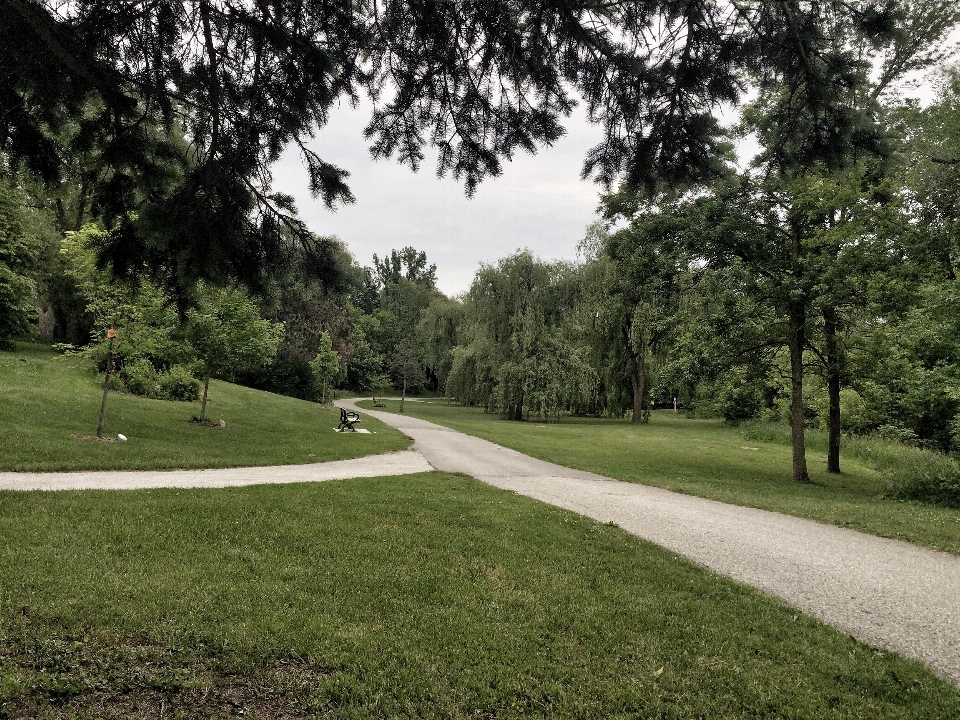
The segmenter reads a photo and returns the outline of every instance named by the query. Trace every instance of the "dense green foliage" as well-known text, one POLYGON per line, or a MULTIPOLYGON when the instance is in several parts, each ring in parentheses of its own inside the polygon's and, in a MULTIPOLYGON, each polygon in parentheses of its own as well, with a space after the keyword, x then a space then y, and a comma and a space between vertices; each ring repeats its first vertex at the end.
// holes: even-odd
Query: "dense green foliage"
POLYGON ((0 501, 0 709, 14 717, 42 717, 49 711, 81 715, 94 706, 104 715, 196 717, 237 714, 260 717, 450 717, 871 718, 947 720, 960 714, 959 691, 918 663, 863 644, 745 586, 729 581, 608 525, 464 478, 435 473, 405 477, 235 489, 76 493, 1 493, 0 501))
POLYGON ((194 376, 204 380, 203 403, 200 414, 202 421, 205 417, 206 386, 211 378, 233 379, 242 371, 267 364, 274 357, 282 335, 283 325, 262 319, 259 306, 242 290, 197 284, 195 304, 182 317, 171 296, 145 277, 133 282, 112 277, 109 269, 98 268, 95 249, 107 236, 95 226, 89 225, 76 232, 67 233, 59 252, 68 260, 66 274, 74 281, 77 294, 84 299, 96 340, 83 351, 101 371, 106 369, 108 352, 112 352, 118 386, 138 395, 175 400, 197 400, 199 395, 199 383, 194 376), (110 343, 105 342, 110 329, 118 336, 110 343))
MULTIPOLYGON (((746 171, 729 165, 725 179, 682 191, 637 192, 626 187, 603 200, 604 222, 589 230, 582 262, 574 266, 542 262, 523 252, 481 271, 464 300, 461 325, 446 393, 465 404, 479 404, 512 419, 560 417, 564 413, 618 416, 629 410, 635 423, 647 421, 651 407, 678 404, 687 410, 736 422, 760 417, 791 424, 793 479, 808 482, 805 431, 814 427, 828 432, 827 470, 839 474, 841 434, 878 434, 944 453, 960 453, 959 329, 955 265, 958 249, 954 201, 960 139, 956 101, 960 90, 956 68, 944 69, 936 101, 925 109, 878 104, 887 88, 911 62, 872 78, 865 75, 850 86, 849 107, 872 107, 888 131, 882 148, 861 148, 852 135, 831 164, 804 160, 809 150, 777 129, 780 97, 762 94, 744 113, 743 130, 760 134, 763 150, 746 171)), ((960 507, 956 471, 945 469, 919 474, 897 486, 902 495, 960 507)), ((954 11, 930 5, 928 17, 947 23, 954 11)), ((947 26, 930 21, 934 36, 947 26)))
POLYGON ((34 302, 34 283, 30 274, 39 259, 39 247, 35 239, 31 238, 22 217, 24 202, 18 190, 0 177, 0 349, 12 349, 12 338, 28 334, 36 313, 34 302))
MULTIPOLYGON (((828 432, 827 470, 838 474, 841 434, 879 434, 945 453, 960 453, 960 396, 956 317, 958 87, 957 70, 943 67, 936 100, 925 108, 902 100, 895 90, 911 74, 935 66, 960 11, 948 0, 902 0, 886 3, 559 3, 531 6, 520 2, 351 4, 291 2, 235 6, 215 0, 164 0, 124 12, 107 2, 64 4, 2 0, 0 70, 9 81, 0 93, 0 172, 6 178, 0 292, 8 308, 0 340, 31 330, 31 295, 50 339, 84 345, 103 370, 107 328, 119 330, 117 386, 152 397, 194 398, 199 378, 214 372, 252 386, 303 398, 327 398, 327 387, 365 393, 435 390, 513 419, 629 414, 639 424, 664 404, 737 422, 758 418, 791 424, 793 479, 807 482, 806 430, 828 432), (299 147, 309 168, 312 190, 330 204, 351 200, 343 171, 324 162, 304 144, 337 100, 366 94, 378 102, 367 131, 374 152, 418 167, 426 145, 440 148, 438 172, 452 172, 471 190, 519 148, 532 151, 557 139, 577 94, 605 133, 586 159, 584 172, 607 184, 600 222, 589 230, 581 263, 544 263, 524 251, 482 268, 463 299, 443 298, 425 253, 406 246, 360 267, 341 240, 309 234, 288 198, 271 193, 270 166, 285 148, 299 147), (211 296, 247 287, 248 328, 285 327, 257 356, 211 363, 212 325, 198 333, 199 317, 212 318, 211 296), (734 162, 734 145, 748 135, 759 143, 759 155, 734 162), (725 103, 737 106, 738 125, 724 129, 716 110, 725 103), (49 243, 42 228, 73 234, 49 243)), ((906 494, 955 504, 955 489, 938 471, 906 494)))
MULTIPOLYGON (((711 177, 720 140, 715 108, 740 98, 744 68, 759 66, 780 71, 796 63, 781 50, 793 45, 792 26, 813 37, 825 18, 802 2, 783 8, 759 2, 739 11, 720 3, 633 2, 528 4, 512 0, 478 3, 310 0, 240 4, 222 0, 161 0, 129 8, 106 0, 72 3, 1 0, 0 19, 0 172, 25 170, 54 188, 65 180, 79 187, 69 203, 74 219, 89 207, 110 232, 102 251, 120 272, 137 272, 145 264, 160 283, 188 293, 192 280, 243 280, 256 286, 282 263, 290 232, 299 248, 312 252, 313 240, 293 210, 291 199, 271 191, 270 167, 286 147, 299 149, 309 172, 311 191, 329 205, 352 201, 344 170, 325 161, 307 146, 307 139, 322 129, 335 103, 370 96, 376 108, 365 131, 376 157, 393 157, 416 169, 427 146, 439 149, 437 171, 463 180, 468 193, 518 151, 534 151, 557 140, 579 94, 604 132, 604 141, 588 155, 584 170, 607 182, 626 174, 634 184, 711 177)), ((833 1, 832 15, 881 43, 889 42, 898 13, 895 8, 864 8, 833 1)), ((850 52, 820 44, 814 50, 827 67, 846 67, 850 52)), ((834 111, 833 74, 818 70, 823 104, 834 111)), ((815 144, 808 153, 818 157, 825 149, 815 144)), ((835 110, 826 120, 847 119, 835 110)))
POLYGON ((466 342, 452 352, 453 360, 446 388, 448 395, 468 404, 480 404, 513 420, 534 417, 556 419, 559 413, 575 408, 591 409, 594 405, 596 373, 565 335, 560 323, 577 289, 567 281, 572 270, 564 263, 543 263, 524 251, 480 270, 464 300, 462 337, 466 342))
POLYGON ((202 423, 206 418, 207 391, 211 377, 231 377, 237 370, 266 364, 275 355, 283 333, 283 326, 260 318, 260 310, 243 291, 229 288, 212 288, 200 293, 201 300, 198 306, 187 311, 183 337, 193 351, 202 370, 204 389, 199 419, 202 423))

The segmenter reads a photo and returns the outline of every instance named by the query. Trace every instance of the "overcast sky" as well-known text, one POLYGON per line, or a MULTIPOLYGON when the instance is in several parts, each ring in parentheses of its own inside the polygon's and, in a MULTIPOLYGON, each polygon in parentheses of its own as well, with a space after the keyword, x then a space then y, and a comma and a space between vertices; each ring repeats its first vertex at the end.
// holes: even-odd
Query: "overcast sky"
POLYGON ((380 256, 409 245, 426 252, 429 261, 437 265, 438 286, 447 296, 467 291, 481 262, 490 264, 524 247, 543 259, 573 259, 586 227, 595 220, 600 187, 579 178, 585 153, 601 139, 600 129, 587 123, 583 113, 576 112, 566 123, 568 134, 551 147, 532 155, 522 153, 504 165, 503 175, 483 181, 472 199, 466 199, 462 184, 449 177, 437 179, 433 157, 428 155, 417 174, 393 160, 372 161, 362 133, 370 112, 342 106, 333 112, 329 123, 309 146, 325 160, 351 172, 348 182, 357 202, 331 212, 309 195, 306 172, 297 153, 287 153, 274 168, 274 189, 294 196, 301 215, 315 234, 340 236, 361 265, 371 265, 374 252, 380 256))
MULTIPOLYGON (((540 150, 535 156, 522 153, 504 165, 503 175, 483 181, 472 199, 466 199, 462 184, 450 178, 436 178, 434 156, 429 153, 417 174, 393 160, 372 161, 362 131, 370 116, 369 105, 355 111, 346 105, 332 111, 329 123, 309 145, 322 159, 351 172, 348 182, 357 200, 332 212, 309 195, 307 174, 297 153, 287 153, 275 167, 275 189, 292 195, 307 226, 318 235, 340 236, 361 265, 371 266, 374 252, 380 256, 409 245, 426 252, 429 261, 437 265, 438 286, 448 297, 467 291, 480 264, 491 264, 524 247, 544 260, 575 259, 577 246, 587 226, 597 219, 600 187, 579 177, 585 154, 601 140, 601 128, 588 124, 583 111, 576 110, 566 122, 567 134, 552 147, 540 150)), ((930 86, 925 83, 905 94, 929 100, 930 86)), ((752 155, 756 144, 747 143, 741 150, 741 162, 752 155)))

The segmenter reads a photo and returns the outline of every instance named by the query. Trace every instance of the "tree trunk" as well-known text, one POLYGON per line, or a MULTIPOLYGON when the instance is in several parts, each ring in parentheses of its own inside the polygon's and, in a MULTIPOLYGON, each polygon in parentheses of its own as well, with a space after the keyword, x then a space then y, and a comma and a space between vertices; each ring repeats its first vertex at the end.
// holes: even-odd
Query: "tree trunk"
POLYGON ((841 418, 840 413, 841 361, 837 336, 837 320, 836 309, 832 306, 828 306, 823 309, 828 399, 829 397, 827 473, 840 473, 840 448, 841 418))
POLYGON ((650 414, 649 403, 647 398, 648 392, 646 381, 646 372, 644 355, 642 351, 638 353, 631 353, 631 377, 633 392, 633 409, 631 423, 645 424, 649 422, 650 414))
POLYGON ((112 351, 113 343, 112 337, 108 344, 108 350, 107 365, 103 390, 102 400, 96 436, 101 439, 103 438, 103 430, 105 422, 105 416, 109 390, 109 383, 113 370, 113 355, 112 351))
POLYGON ((791 424, 793 467, 793 480, 806 484, 810 482, 805 455, 804 414, 803 399, 803 381, 804 313, 802 308, 791 307, 789 324, 789 348, 791 371, 791 424))
POLYGON ((73 225, 73 229, 76 233, 82 228, 88 196, 88 184, 85 179, 81 185, 77 195, 75 214, 73 225))
POLYGON ((810 482, 810 474, 807 470, 807 451, 803 425, 803 351, 806 344, 807 310, 807 298, 800 285, 803 281, 803 266, 801 262, 803 251, 803 238, 799 222, 795 219, 790 222, 790 271, 792 282, 788 288, 787 311, 789 318, 787 330, 787 346, 790 350, 790 432, 793 448, 793 480, 804 484, 810 482))
POLYGON ((208 373, 205 378, 203 394, 200 417, 199 420, 201 423, 205 421, 205 414, 207 402, 208 394, 208 388, 210 379, 210 375, 208 373))
POLYGON ((404 411, 405 396, 407 383, 406 380, 406 375, 404 375, 403 380, 403 386, 401 399, 400 404, 399 412, 403 413, 404 411))
MULTIPOLYGON (((793 480, 802 483, 809 483, 810 479, 806 463, 803 396, 803 354, 805 345, 806 299, 800 289, 791 287, 788 302, 788 342, 791 370, 791 422, 793 473, 793 480)), ((795 225, 791 230, 792 240, 791 255, 793 280, 798 283, 802 277, 802 267, 800 261, 802 249, 802 239, 800 228, 795 225)))

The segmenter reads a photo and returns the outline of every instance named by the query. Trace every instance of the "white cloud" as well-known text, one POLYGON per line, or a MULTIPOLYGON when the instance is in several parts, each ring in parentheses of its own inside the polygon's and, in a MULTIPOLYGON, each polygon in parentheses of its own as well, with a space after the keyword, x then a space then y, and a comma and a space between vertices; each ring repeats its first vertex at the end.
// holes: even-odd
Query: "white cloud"
POLYGON ((437 264, 438 285, 448 296, 467 290, 480 263, 492 263, 522 247, 545 259, 574 259, 586 226, 594 221, 600 188, 592 182, 580 180, 579 175, 587 150, 600 141, 601 132, 577 114, 566 122, 569 133, 551 148, 542 149, 535 155, 520 154, 505 165, 503 175, 483 181, 472 200, 465 197, 462 184, 450 178, 436 178, 434 159, 429 155, 417 174, 393 160, 372 161, 361 132, 369 117, 369 108, 354 110, 345 106, 332 111, 330 122, 309 146, 325 160, 351 172, 348 182, 357 201, 332 213, 309 195, 306 174, 296 153, 285 154, 274 169, 274 189, 292 195, 310 229, 320 235, 339 235, 362 265, 370 265, 374 252, 380 256, 408 245, 425 251, 430 262, 437 264))
MULTIPOLYGON (((451 296, 467 290, 480 263, 491 264, 522 247, 545 259, 573 259, 586 227, 595 220, 600 188, 592 182, 579 180, 585 153, 601 140, 601 129, 586 122, 583 112, 577 112, 565 122, 568 133, 551 148, 543 149, 533 156, 522 153, 505 164, 502 176, 485 180, 472 200, 465 197, 462 184, 449 177, 439 180, 435 175, 435 155, 428 155, 417 174, 393 160, 373 161, 361 133, 370 115, 370 105, 363 104, 358 110, 345 105, 332 111, 329 123, 309 146, 325 160, 350 171, 349 183, 357 202, 332 212, 309 196, 306 173, 296 153, 286 153, 274 168, 275 189, 292 195, 310 229, 320 235, 339 235, 362 265, 370 265, 374 253, 382 256, 408 245, 426 251, 429 261, 436 264, 440 290, 451 296)), ((743 167, 759 148, 755 138, 744 138, 737 149, 743 167)), ((922 98, 930 98, 930 81, 910 89, 922 98)), ((721 114, 723 122, 734 122, 736 109, 721 114)))

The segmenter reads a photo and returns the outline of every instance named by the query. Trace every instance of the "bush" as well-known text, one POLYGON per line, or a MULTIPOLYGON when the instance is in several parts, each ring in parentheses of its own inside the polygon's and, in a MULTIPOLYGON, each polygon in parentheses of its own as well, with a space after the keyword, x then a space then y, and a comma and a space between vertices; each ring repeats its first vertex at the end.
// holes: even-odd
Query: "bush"
POLYGON ((931 451, 925 451, 931 456, 938 459, 932 463, 928 457, 923 464, 906 466, 901 474, 893 479, 893 495, 902 499, 913 500, 960 509, 960 467, 950 458, 931 451))
POLYGON ((738 367, 729 371, 716 380, 701 383, 697 389, 697 413, 704 417, 722 417, 729 422, 741 422, 756 417, 763 407, 764 397, 764 386, 751 377, 746 368, 738 367))
POLYGON ((881 438, 905 445, 915 446, 918 440, 916 433, 909 429, 895 424, 882 424, 876 430, 876 435, 881 438))
POLYGON ((850 389, 843 389, 840 394, 841 416, 841 427, 844 431, 854 434, 864 434, 876 430, 887 421, 890 396, 889 390, 871 382, 867 382, 857 391, 850 389))
POLYGON ((128 390, 122 378, 119 373, 114 373, 109 377, 108 389, 113 392, 127 392, 128 390))
POLYGON ((159 397, 158 375, 152 364, 146 358, 140 358, 124 365, 119 374, 129 392, 138 395, 149 397, 159 397))
POLYGON ((162 399, 177 401, 196 401, 200 398, 201 383, 193 377, 188 368, 182 365, 174 365, 168 370, 163 372, 158 376, 159 394, 162 399))
POLYGON ((868 462, 877 469, 887 482, 892 497, 960 509, 960 464, 953 458, 932 450, 906 446, 894 439, 877 435, 872 436, 851 438, 846 441, 846 449, 859 458, 868 462))
MULTIPOLYGON (((845 437, 843 443, 844 451, 864 461, 876 470, 887 483, 891 497, 960 509, 960 464, 956 459, 933 450, 914 447, 905 443, 916 437, 909 431, 888 424, 872 435, 845 437)), ((791 441, 789 425, 752 421, 740 425, 741 434, 748 440, 789 445, 791 441)), ((806 431, 807 449, 826 450, 826 433, 817 431, 806 431)))

